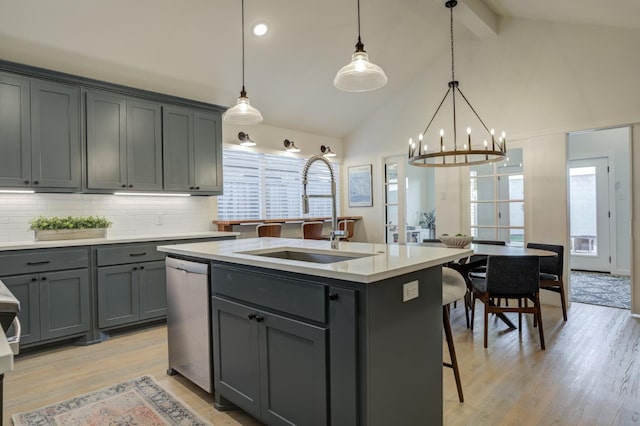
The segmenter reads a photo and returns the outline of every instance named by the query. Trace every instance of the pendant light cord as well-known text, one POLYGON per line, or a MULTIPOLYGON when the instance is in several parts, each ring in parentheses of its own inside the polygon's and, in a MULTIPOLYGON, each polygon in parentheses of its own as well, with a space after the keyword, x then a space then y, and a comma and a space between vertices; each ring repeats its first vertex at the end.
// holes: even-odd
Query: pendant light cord
POLYGON ((244 0, 242 0, 241 3, 241 17, 242 21, 241 25, 242 31, 242 94, 243 92, 245 97, 246 95, 245 84, 245 54, 244 39, 245 35, 244 22, 244 0))
POLYGON ((365 52, 364 49, 364 45, 361 40, 360 17, 360 0, 358 0, 357 3, 357 8, 358 28, 358 40, 355 46, 356 48, 356 52, 365 52))
POLYGON ((450 31, 451 53, 451 63, 452 81, 455 81, 454 70, 454 45, 453 24, 453 7, 450 7, 450 31))
POLYGON ((360 17, 360 0, 358 0, 357 3, 357 7, 358 25, 358 40, 360 41, 361 30, 360 17))

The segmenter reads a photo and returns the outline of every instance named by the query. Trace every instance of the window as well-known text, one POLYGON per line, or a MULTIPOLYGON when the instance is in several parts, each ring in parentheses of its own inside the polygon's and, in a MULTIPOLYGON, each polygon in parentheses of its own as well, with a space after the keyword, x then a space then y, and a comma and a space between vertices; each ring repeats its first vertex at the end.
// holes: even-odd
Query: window
POLYGON ((512 245, 524 245, 524 192, 522 160, 522 149, 508 150, 506 161, 486 165, 470 166, 470 192, 471 234, 475 239, 486 240, 500 240, 512 245))
MULTIPOLYGON (((297 218, 304 217, 302 210, 302 171, 307 159, 279 154, 271 154, 232 149, 224 149, 223 153, 224 195, 218 197, 218 220, 240 220, 284 218, 297 218)), ((315 161, 310 168, 308 175, 307 194, 326 195, 331 194, 330 173, 324 162, 315 161)), ((331 198, 310 198, 310 217, 330 217, 332 212, 331 198)), ((339 213, 339 182, 340 172, 338 163, 332 163, 336 185, 336 208, 339 213)))

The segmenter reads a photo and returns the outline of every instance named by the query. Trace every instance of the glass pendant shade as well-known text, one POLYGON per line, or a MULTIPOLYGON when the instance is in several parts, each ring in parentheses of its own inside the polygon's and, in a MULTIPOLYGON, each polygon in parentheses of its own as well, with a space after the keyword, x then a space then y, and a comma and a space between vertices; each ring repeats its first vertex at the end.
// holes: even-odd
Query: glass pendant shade
POLYGON ((387 77, 381 67, 369 61, 368 55, 365 51, 357 50, 352 55, 351 62, 340 69, 337 74, 334 80, 334 86, 341 90, 352 92, 362 92, 374 90, 382 87, 388 82, 387 77))
POLYGON ((255 108, 250 105, 249 98, 241 94, 237 101, 236 105, 226 110, 226 111, 223 115, 223 120, 229 124, 240 125, 250 125, 262 123, 263 118, 260 112, 255 108))

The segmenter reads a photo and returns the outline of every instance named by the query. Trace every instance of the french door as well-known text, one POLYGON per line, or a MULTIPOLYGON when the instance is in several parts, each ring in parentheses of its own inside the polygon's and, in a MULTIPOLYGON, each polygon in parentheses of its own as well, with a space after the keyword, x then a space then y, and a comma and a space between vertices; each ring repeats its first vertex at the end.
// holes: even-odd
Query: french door
POLYGON ((611 272, 610 257, 610 219, 611 215, 609 197, 609 169, 607 157, 585 159, 569 161, 570 234, 571 269, 611 272))
POLYGON ((406 157, 392 157, 385 159, 385 180, 384 184, 385 190, 385 243, 390 244, 407 242, 406 231, 405 211, 406 207, 406 192, 402 186, 402 184, 405 180, 406 157))

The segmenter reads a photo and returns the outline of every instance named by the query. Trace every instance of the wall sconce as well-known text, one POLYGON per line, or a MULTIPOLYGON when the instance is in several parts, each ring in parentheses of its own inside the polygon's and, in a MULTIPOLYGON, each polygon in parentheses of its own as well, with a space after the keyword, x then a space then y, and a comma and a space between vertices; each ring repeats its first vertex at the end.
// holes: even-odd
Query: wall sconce
POLYGON ((286 149, 287 152, 295 153, 300 152, 300 149, 299 148, 295 146, 294 141, 291 141, 287 139, 284 140, 284 145, 286 149))
POLYGON ((332 151, 330 147, 322 145, 321 147, 321 151, 323 154, 323 156, 328 158, 331 157, 335 157, 336 155, 336 153, 332 151))
POLYGON ((240 145, 242 146, 249 147, 255 146, 256 144, 250 137, 248 133, 243 132, 239 132, 238 137, 240 141, 240 145))

